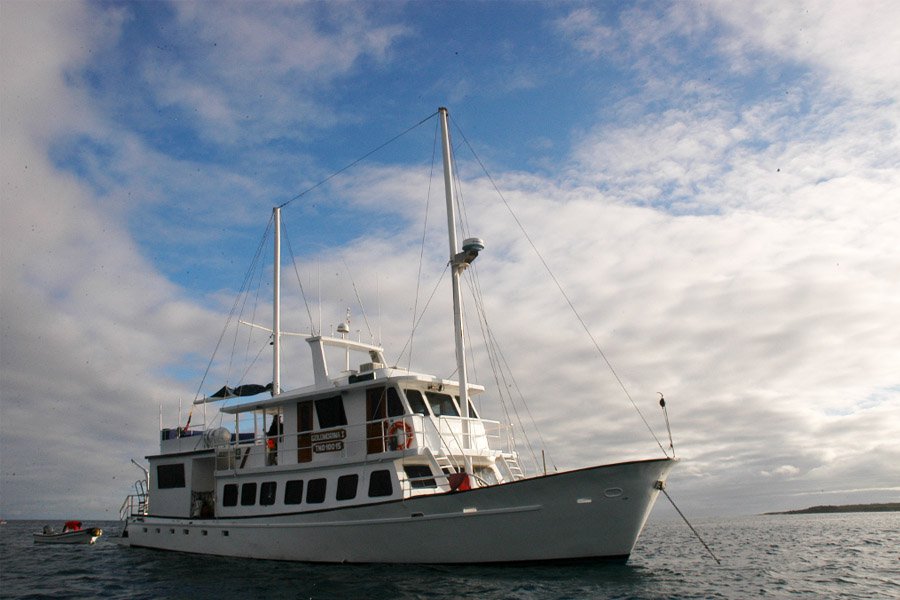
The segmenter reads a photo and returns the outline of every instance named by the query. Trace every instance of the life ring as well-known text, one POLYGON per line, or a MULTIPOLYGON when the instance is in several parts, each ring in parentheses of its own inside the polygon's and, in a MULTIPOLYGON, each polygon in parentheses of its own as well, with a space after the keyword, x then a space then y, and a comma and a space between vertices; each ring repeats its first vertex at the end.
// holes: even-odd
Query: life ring
POLYGON ((404 420, 398 420, 392 424, 388 431, 388 435, 389 445, 392 450, 403 449, 407 449, 411 447, 414 439, 414 432, 412 427, 404 420), (400 441, 399 432, 403 431, 403 442, 400 441))

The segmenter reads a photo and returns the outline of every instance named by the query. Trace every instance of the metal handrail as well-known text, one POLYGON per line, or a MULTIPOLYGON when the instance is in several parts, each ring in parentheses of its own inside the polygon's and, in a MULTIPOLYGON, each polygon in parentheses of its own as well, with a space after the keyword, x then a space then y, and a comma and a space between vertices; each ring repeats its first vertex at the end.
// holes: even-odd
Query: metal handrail
MULTIPOLYGON (((409 413, 352 425, 346 425, 300 432, 296 436, 313 436, 338 429, 348 431, 347 435, 339 441, 356 445, 364 444, 366 448, 374 440, 382 440, 383 452, 407 452, 406 448, 390 449, 388 430, 393 423, 402 421, 410 425, 417 447, 431 447, 428 442, 428 435, 436 435, 441 447, 432 449, 444 455, 466 454, 454 423, 465 429, 466 420, 470 428, 479 425, 484 429, 477 435, 484 438, 484 449, 502 451, 504 426, 497 421, 451 416, 438 417, 436 422, 428 415, 409 413), (357 437, 352 434, 372 425, 381 425, 377 433, 357 437), (429 422, 433 432, 429 434, 429 422)), ((282 452, 286 441, 296 438, 294 433, 271 436, 258 433, 251 438, 243 440, 239 437, 218 448, 217 470, 239 470, 251 457, 274 452, 265 445, 266 440, 274 440, 278 453, 282 452)), ((321 442, 304 439, 304 444, 290 450, 307 451, 312 450, 316 444, 321 442)), ((347 446, 339 452, 349 452, 347 446)), ((467 435, 474 437, 471 431, 467 435)))

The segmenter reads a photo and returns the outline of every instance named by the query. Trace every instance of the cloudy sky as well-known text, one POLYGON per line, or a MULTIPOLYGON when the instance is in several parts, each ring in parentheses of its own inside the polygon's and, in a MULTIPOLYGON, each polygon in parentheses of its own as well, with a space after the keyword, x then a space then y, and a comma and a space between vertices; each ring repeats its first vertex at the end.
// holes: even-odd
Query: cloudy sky
MULTIPOLYGON (((521 223, 664 446, 669 444, 656 392, 665 392, 679 464, 670 479, 670 493, 690 516, 735 515, 823 504, 900 500, 900 62, 900 4, 893 2, 402 3, 18 2, 1 3, 2 261, 0 268, 1 517, 113 518, 139 472, 130 462, 157 450, 158 424, 176 426, 179 406, 226 383, 267 382, 261 339, 226 337, 206 382, 200 381, 275 205, 289 200, 444 106, 450 107, 468 228, 488 245, 476 264, 486 312, 536 423, 527 434, 559 470, 662 453, 516 224, 521 223)), ((330 329, 351 308, 353 330, 384 343, 389 360, 408 364, 410 330, 447 262, 441 178, 431 175, 435 123, 433 117, 375 155, 287 205, 283 217, 298 269, 286 271, 286 330, 330 329), (309 312, 298 292, 298 277, 307 289, 309 312)), ((450 377, 454 372, 445 277, 412 343, 412 367, 450 377)), ((489 388, 480 406, 485 417, 506 419, 478 342, 473 340, 477 379, 489 388)), ((285 386, 311 383, 303 341, 285 346, 285 386)), ((251 298, 269 294, 267 266, 251 273, 251 298)))

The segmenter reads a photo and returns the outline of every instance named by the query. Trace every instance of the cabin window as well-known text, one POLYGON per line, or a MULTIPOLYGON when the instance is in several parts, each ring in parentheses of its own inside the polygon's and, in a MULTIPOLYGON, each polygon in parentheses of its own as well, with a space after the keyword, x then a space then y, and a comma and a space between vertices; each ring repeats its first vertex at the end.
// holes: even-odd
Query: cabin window
POLYGON ((403 404, 397 391, 394 387, 389 387, 387 390, 387 412, 389 417, 401 416, 405 414, 405 410, 403 404))
POLYGON ((474 472, 475 476, 487 483, 491 485, 497 484, 498 482, 496 475, 494 471, 491 467, 483 466, 474 466, 474 472))
POLYGON ((368 493, 369 497, 380 497, 393 495, 392 494, 391 472, 387 470, 379 470, 371 472, 369 480, 369 488, 368 493))
POLYGON ((428 391, 425 393, 431 407, 432 413, 436 416, 459 416, 459 412, 453 399, 450 395, 442 393, 428 391))
MULTIPOLYGON (((470 397, 468 402, 469 408, 469 418, 479 418, 470 397)), ((454 396, 457 406, 462 407, 460 396, 454 396)))
POLYGON ((241 487, 241 506, 253 506, 256 502, 257 483, 253 482, 251 483, 244 483, 241 487))
POLYGON ((427 416, 429 413, 426 403, 420 390, 408 389, 405 391, 408 402, 413 413, 427 416))
POLYGON ((184 464, 180 464, 160 465, 157 468, 157 487, 160 489, 185 488, 185 481, 184 464))
POLYGON ((367 389, 368 420, 372 421, 382 419, 386 417, 403 416, 406 412, 399 394, 396 388, 392 387, 377 387, 367 389))
POLYGON ((432 476, 431 468, 427 465, 405 465, 404 470, 413 489, 432 488, 437 486, 435 479, 432 476))
POLYGON ((286 483, 284 502, 287 505, 294 505, 301 504, 302 501, 304 484, 303 480, 291 480, 286 483))
POLYGON ((226 484, 223 489, 223 506, 229 507, 237 505, 238 491, 238 486, 235 484, 226 484))
POLYGON ((355 498, 357 494, 358 480, 358 474, 351 474, 349 475, 345 475, 338 478, 336 496, 336 500, 350 500, 355 498))
POLYGON ((306 500, 307 504, 323 503, 325 498, 327 480, 324 478, 316 478, 318 479, 313 479, 308 482, 306 500))
POLYGON ((313 430, 312 410, 312 401, 298 402, 298 423, 297 428, 298 432, 304 432, 313 430))
POLYGON ((319 426, 323 429, 342 426, 347 424, 347 419, 344 409, 342 397, 340 395, 315 401, 316 412, 318 416, 319 426))
POLYGON ((263 482, 260 487, 260 497, 259 501, 260 505, 273 505, 275 501, 277 489, 277 482, 263 482))
POLYGON ((385 388, 384 386, 367 388, 366 393, 366 410, 367 418, 366 429, 367 451, 368 454, 380 453, 384 451, 384 438, 386 431, 386 424, 384 421, 387 413, 385 399, 386 397, 385 388))
POLYGON ((308 462, 312 460, 312 450, 311 437, 309 433, 313 428, 313 404, 311 400, 297 403, 297 429, 298 433, 297 440, 298 456, 297 460, 300 463, 308 462))

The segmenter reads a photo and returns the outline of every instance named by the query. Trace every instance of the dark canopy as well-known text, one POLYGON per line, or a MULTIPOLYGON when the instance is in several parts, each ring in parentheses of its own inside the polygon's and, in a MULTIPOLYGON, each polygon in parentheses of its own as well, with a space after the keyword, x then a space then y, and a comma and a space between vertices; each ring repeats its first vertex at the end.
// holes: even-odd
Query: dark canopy
POLYGON ((272 382, 266 385, 252 384, 246 384, 232 388, 227 386, 224 386, 219 390, 210 396, 212 398, 225 398, 251 396, 259 394, 266 391, 272 392, 272 382))

